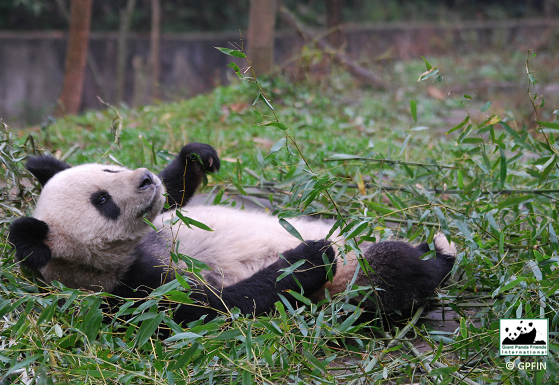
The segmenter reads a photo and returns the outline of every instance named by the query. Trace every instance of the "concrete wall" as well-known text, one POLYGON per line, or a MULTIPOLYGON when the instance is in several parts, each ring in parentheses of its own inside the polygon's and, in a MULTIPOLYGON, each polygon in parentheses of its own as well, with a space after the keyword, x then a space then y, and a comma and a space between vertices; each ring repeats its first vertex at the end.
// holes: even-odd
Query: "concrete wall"
MULTIPOLYGON (((519 20, 503 22, 477 22, 460 25, 411 25, 407 24, 347 25, 346 30, 349 54, 358 59, 376 58, 381 55, 396 59, 417 58, 421 55, 432 55, 453 52, 465 53, 491 49, 522 50, 528 48, 545 48, 545 40, 552 40, 558 24, 555 20, 519 20)), ((62 84, 66 39, 66 34, 62 32, 0 32, 0 118, 12 126, 40 122, 52 109, 56 102, 62 84)), ((214 46, 230 47, 230 42, 239 42, 239 33, 191 33, 185 34, 163 35, 161 43, 161 71, 160 86, 162 98, 166 100, 194 95, 227 83, 233 71, 226 65, 234 59, 217 51, 214 46)), ((114 104, 117 33, 92 33, 90 43, 90 63, 87 68, 82 109, 103 108, 97 97, 114 104)), ((149 70, 147 66, 149 55, 149 37, 145 35, 131 34, 128 44, 126 87, 124 101, 130 105, 141 105, 149 102, 149 70)), ((276 33, 276 63, 284 63, 301 48, 302 42, 295 34, 288 31, 276 33)), ((245 65, 244 61, 237 61, 240 66, 245 65)))

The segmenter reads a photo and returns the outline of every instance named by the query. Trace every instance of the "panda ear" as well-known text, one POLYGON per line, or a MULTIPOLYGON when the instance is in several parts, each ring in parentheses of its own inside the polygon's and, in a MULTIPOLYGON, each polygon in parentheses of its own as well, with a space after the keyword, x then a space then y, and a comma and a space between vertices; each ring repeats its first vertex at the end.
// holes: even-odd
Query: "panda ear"
POLYGON ((65 163, 54 158, 49 156, 40 156, 38 157, 33 157, 29 158, 26 164, 26 168, 30 171, 32 175, 36 177, 43 187, 55 174, 59 172, 67 169, 71 167, 65 163))
POLYGON ((45 266, 52 259, 52 253, 48 245, 45 243, 49 230, 47 223, 32 217, 24 217, 16 220, 10 225, 9 242, 16 248, 16 258, 25 266, 33 270, 37 270, 45 266))

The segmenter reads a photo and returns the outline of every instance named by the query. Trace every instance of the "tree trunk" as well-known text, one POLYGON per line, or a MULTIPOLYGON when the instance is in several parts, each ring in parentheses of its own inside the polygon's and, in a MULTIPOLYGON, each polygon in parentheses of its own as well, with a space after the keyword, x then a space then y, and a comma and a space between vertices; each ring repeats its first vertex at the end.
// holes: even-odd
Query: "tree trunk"
POLYGON ((65 71, 63 85, 59 101, 59 105, 55 112, 55 116, 61 116, 65 114, 77 114, 81 103, 84 74, 88 48, 91 17, 92 0, 71 0, 70 13, 70 27, 65 64, 65 71))
POLYGON ((161 21, 160 0, 151 0, 152 13, 151 22, 150 52, 151 68, 151 99, 155 100, 159 98, 159 87, 160 65, 160 25, 161 21))
POLYGON ((344 41, 344 37, 342 27, 342 21, 343 0, 325 0, 326 16, 326 23, 329 34, 329 44, 335 48, 339 48, 343 45, 344 41))
POLYGON ((274 30, 277 6, 277 0, 250 0, 248 35, 248 43, 247 54, 252 63, 254 72, 258 76, 271 71, 273 67, 274 41, 274 30))
POLYGON ((119 102, 123 100, 126 75, 127 44, 128 38, 128 34, 130 27, 132 16, 135 6, 136 0, 128 0, 127 4, 125 9, 121 10, 120 17, 119 36, 118 34, 117 49, 116 86, 116 98, 115 102, 119 102))

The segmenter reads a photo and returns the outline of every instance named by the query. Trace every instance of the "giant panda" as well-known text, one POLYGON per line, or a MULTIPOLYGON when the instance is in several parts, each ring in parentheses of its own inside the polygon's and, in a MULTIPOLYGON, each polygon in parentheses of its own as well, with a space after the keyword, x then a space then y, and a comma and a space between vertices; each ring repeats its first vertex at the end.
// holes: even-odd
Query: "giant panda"
MULTIPOLYGON (((114 165, 88 164, 72 167, 51 157, 33 157, 28 159, 26 166, 43 187, 32 217, 19 218, 10 225, 9 241, 15 246, 17 259, 28 268, 39 270, 46 281, 58 281, 69 287, 106 292, 127 298, 141 298, 174 277, 175 266, 170 266, 170 251, 174 250, 207 264, 211 269, 202 272, 202 280, 187 274, 191 278, 194 304, 184 304, 175 309, 174 318, 178 323, 186 323, 206 315, 206 320, 237 306, 243 314, 260 314, 271 311, 280 294, 294 302, 288 291, 302 292, 309 297, 320 300, 327 289, 332 296, 345 290, 359 266, 355 254, 338 255, 337 249, 344 241, 338 233, 327 239, 332 224, 319 220, 295 219, 289 220, 306 241, 302 243, 279 224, 277 218, 264 213, 219 206, 186 206, 206 173, 219 171, 220 161, 214 149, 206 144, 192 143, 183 147, 177 157, 157 176, 144 168, 133 170, 114 165), (177 214, 191 218, 208 226, 212 232, 177 221, 177 214), (305 261, 291 275, 278 279, 288 267, 301 260, 305 261)), ((367 307, 388 312, 408 310, 431 294, 447 277, 454 263, 455 248, 442 235, 434 239, 436 256, 427 260, 420 259, 429 249, 426 243, 415 246, 402 242, 392 241, 366 244, 363 255, 372 269, 365 272, 360 270, 353 282, 361 286, 371 285, 377 290, 363 304, 367 307)))

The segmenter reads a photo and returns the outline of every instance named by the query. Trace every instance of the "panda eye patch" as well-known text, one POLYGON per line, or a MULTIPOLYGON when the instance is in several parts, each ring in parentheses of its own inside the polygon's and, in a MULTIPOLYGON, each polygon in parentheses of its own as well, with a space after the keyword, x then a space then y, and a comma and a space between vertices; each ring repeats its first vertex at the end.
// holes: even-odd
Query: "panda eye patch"
POLYGON ((120 209, 114 201, 111 196, 107 191, 103 190, 99 190, 91 194, 90 199, 91 204, 95 207, 100 214, 106 218, 111 220, 115 220, 119 217, 120 213, 120 209))

